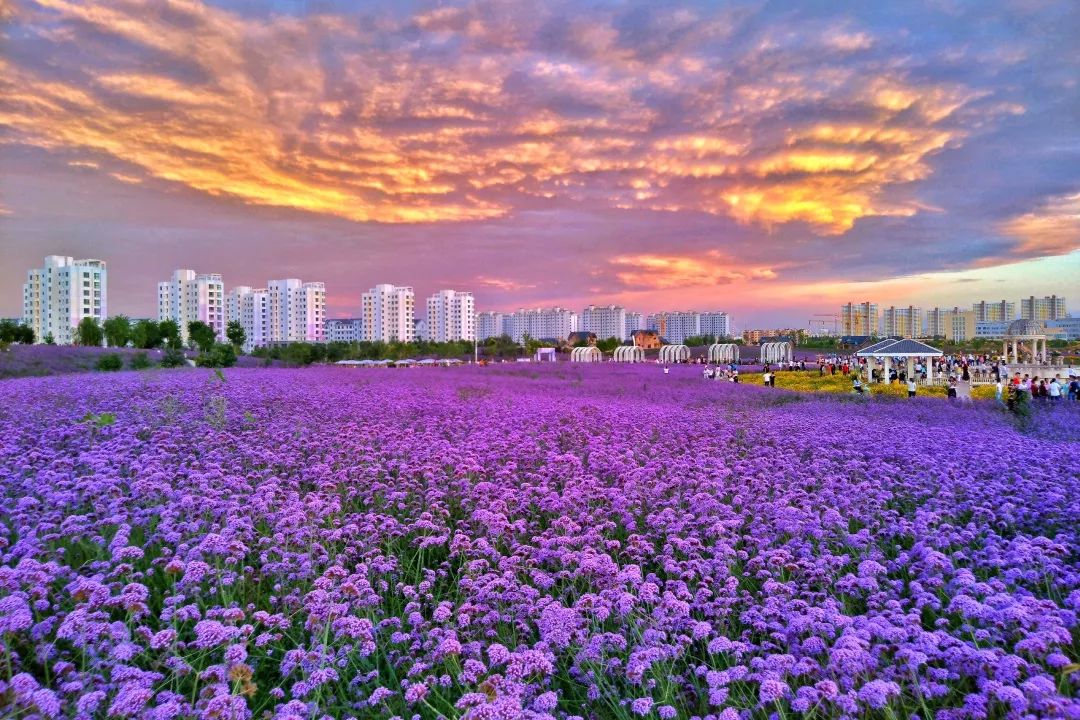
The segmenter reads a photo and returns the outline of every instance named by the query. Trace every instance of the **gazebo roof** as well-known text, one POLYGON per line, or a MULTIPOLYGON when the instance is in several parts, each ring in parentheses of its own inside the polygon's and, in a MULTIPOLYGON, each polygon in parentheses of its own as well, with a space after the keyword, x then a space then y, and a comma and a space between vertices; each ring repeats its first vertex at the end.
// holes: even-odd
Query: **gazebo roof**
POLYGON ((857 356, 862 356, 866 353, 872 353, 881 348, 892 344, 898 341, 900 338, 887 338, 885 339, 876 341, 865 347, 860 349, 856 353, 857 356))
POLYGON ((855 353, 860 357, 935 357, 943 355, 942 351, 919 341, 910 339, 903 339, 897 340, 893 339, 876 343, 855 353))
POLYGON ((1015 338, 1020 339, 1036 338, 1043 339, 1046 335, 1046 328, 1040 323, 1033 320, 1018 319, 1012 322, 1006 330, 1005 337, 1011 339, 1015 338))

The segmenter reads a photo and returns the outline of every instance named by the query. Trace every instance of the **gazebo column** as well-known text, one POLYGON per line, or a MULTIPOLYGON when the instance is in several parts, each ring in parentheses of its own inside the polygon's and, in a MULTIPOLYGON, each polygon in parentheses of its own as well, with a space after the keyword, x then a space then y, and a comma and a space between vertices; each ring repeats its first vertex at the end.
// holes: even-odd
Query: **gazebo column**
POLYGON ((926 371, 927 373, 926 382, 928 385, 932 385, 934 381, 933 376, 934 362, 935 358, 931 357, 926 359, 926 371))
POLYGON ((890 384, 891 382, 890 378, 891 372, 891 360, 887 355, 883 360, 883 368, 882 379, 885 384, 890 384))
POLYGON ((914 380, 914 357, 908 356, 906 363, 906 377, 908 381, 914 380))
POLYGON ((1003 339, 1003 346, 1002 355, 1003 361, 1008 362, 1008 341, 1003 339))

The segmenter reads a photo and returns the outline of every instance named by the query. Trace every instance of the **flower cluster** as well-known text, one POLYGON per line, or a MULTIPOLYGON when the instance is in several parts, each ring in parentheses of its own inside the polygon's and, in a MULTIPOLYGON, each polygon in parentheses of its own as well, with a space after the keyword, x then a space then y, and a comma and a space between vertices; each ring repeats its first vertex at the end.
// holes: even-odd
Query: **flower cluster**
POLYGON ((702 383, 694 368, 562 366, 358 372, 333 368, 229 370, 224 381, 197 371, 5 380, 0 433, 0 711, 17 717, 248 718, 622 718, 912 717, 969 720, 997 717, 1080 717, 1077 639, 1080 634, 1080 414, 1060 407, 1021 431, 992 407, 793 394, 749 385, 702 383))

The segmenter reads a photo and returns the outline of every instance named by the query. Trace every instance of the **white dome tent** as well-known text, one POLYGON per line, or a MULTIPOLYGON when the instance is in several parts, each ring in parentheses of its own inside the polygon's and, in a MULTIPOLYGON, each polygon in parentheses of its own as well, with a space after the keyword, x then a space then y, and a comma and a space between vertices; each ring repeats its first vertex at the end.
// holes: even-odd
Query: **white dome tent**
POLYGON ((689 361, 690 357, 690 349, 685 345, 678 344, 674 345, 665 345, 660 348, 659 362, 663 363, 676 363, 689 361))
POLYGON ((710 346, 708 352, 708 361, 719 363, 737 363, 739 360, 739 346, 733 343, 715 343, 710 346))
POLYGON ((570 360, 573 362, 602 362, 602 354, 600 350, 594 346, 584 346, 582 347, 575 347, 571 352, 571 356, 570 360))
POLYGON ((645 353, 642 348, 635 346, 620 346, 615 349, 613 359, 616 362, 633 363, 644 362, 645 358, 645 353))
POLYGON ((791 342, 769 342, 763 343, 760 347, 760 362, 763 364, 787 363, 793 361, 793 347, 791 342))

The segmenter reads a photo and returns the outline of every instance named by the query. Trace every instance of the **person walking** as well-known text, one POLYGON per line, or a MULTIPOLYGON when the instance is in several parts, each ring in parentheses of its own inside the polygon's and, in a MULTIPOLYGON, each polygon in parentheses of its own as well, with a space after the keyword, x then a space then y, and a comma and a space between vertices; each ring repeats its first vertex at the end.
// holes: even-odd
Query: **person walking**
POLYGON ((999 377, 995 384, 995 398, 998 404, 1003 404, 1003 394, 1004 388, 1003 383, 999 377))
POLYGON ((916 395, 916 388, 917 390, 916 382, 914 376, 912 376, 907 379, 907 390, 909 398, 914 398, 916 395))
POLYGON ((763 375, 763 382, 764 386, 769 387, 770 385, 771 376, 767 365, 763 375))
POLYGON ((1062 399, 1062 390, 1059 376, 1056 375, 1051 381, 1048 387, 1049 398, 1051 402, 1056 403, 1062 399))

